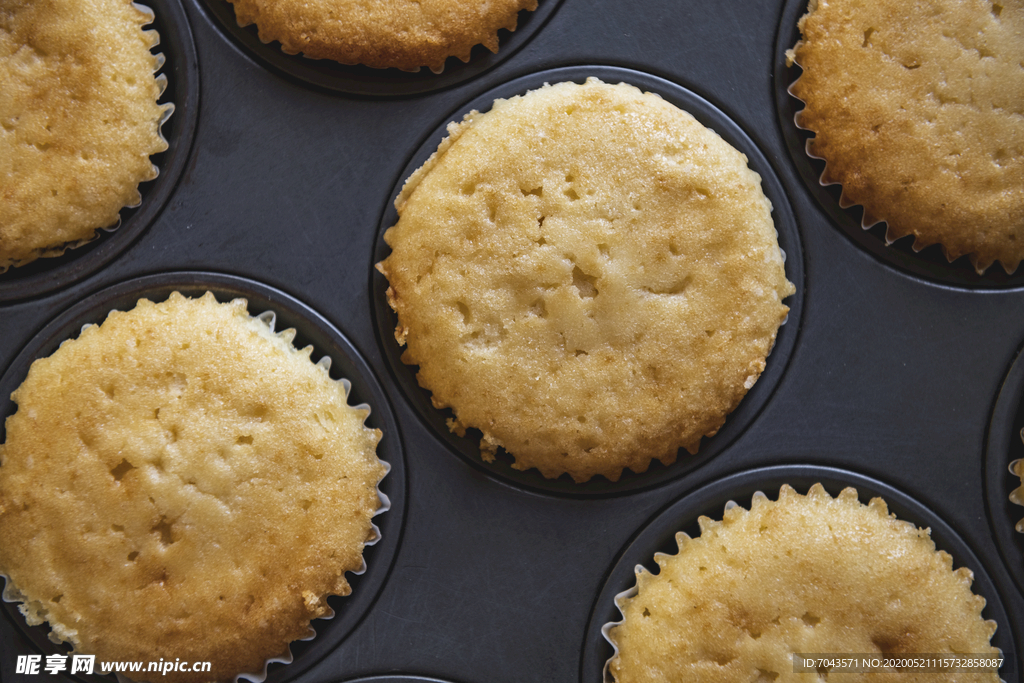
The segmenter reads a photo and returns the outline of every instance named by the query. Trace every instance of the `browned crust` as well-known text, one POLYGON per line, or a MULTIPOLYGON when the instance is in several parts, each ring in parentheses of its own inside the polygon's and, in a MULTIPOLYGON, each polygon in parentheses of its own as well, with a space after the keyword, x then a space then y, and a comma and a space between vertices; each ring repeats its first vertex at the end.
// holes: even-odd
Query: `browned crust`
POLYGON ((822 2, 812 3, 811 11, 799 21, 803 38, 789 55, 804 71, 790 91, 807 105, 798 116, 798 125, 815 132, 807 152, 828 162, 821 182, 842 184, 843 205, 863 204, 865 226, 886 220, 889 240, 914 235, 916 250, 938 242, 951 262, 966 253, 980 273, 997 260, 1012 273, 1024 256, 1024 66, 1024 5, 1018 0, 1008 0, 997 7, 986 0, 938 5, 939 13, 931 13, 924 4, 875 2, 822 2))
POLYGON ((20 0, 4 3, 0 18, 0 158, 0 272, 44 257, 59 256, 67 249, 93 239, 98 229, 117 225, 121 208, 140 204, 139 183, 158 177, 149 156, 168 149, 158 129, 171 104, 157 105, 163 86, 154 75, 159 62, 151 50, 158 42, 157 32, 141 30, 154 17, 126 0, 63 0, 48 3, 20 0))
POLYGON ((467 63, 473 47, 481 43, 492 52, 498 52, 498 30, 516 30, 519 10, 536 10, 538 0, 493 0, 489 3, 443 0, 389 0, 382 2, 363 0, 320 0, 316 2, 302 2, 298 0, 227 0, 234 4, 239 26, 256 23, 263 42, 279 41, 284 52, 319 59, 329 59, 348 65, 360 64, 377 68, 391 67, 411 71, 426 66, 439 73, 448 57, 454 56, 467 63))

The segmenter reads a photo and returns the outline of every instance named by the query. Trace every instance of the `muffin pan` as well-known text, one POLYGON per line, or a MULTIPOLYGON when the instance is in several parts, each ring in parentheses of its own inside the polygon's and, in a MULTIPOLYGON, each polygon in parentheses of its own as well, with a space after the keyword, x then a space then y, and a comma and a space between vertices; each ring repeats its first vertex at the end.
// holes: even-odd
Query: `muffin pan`
MULTIPOLYGON (((637 4, 544 0, 493 57, 485 50, 466 64, 451 60, 441 75, 331 66, 281 54, 237 26, 225 0, 153 0, 175 113, 163 128, 172 148, 156 160, 161 172, 119 230, 63 257, 0 276, 0 418, 13 412, 9 396, 35 358, 137 296, 164 297, 174 289, 248 298, 252 314, 269 309, 333 362, 332 374, 353 381, 353 401, 371 404, 369 423, 385 432, 380 451, 393 468, 381 485, 393 507, 376 519, 383 540, 366 551, 367 573, 352 578, 353 594, 332 600, 337 617, 314 623, 317 638, 293 644, 294 663, 271 666, 268 681, 544 681, 599 683, 610 648, 600 626, 619 617, 610 601, 676 530, 692 528, 699 513, 718 518, 730 498, 744 506, 758 488, 773 497, 784 482, 802 491, 819 480, 833 493, 850 484, 865 498, 880 494, 900 517, 931 528, 936 544, 975 572, 974 590, 987 599, 986 617, 999 622, 993 641, 1009 659, 1000 674, 1007 683, 1020 682, 1024 634, 1024 536, 1012 530, 1024 508, 1010 504, 1010 461, 1024 456, 1024 362, 1024 274, 1006 276, 997 265, 979 277, 964 258, 950 265, 934 247, 915 254, 905 239, 887 247, 880 229, 862 230, 857 210, 842 209, 803 150, 805 137, 791 117, 802 106, 785 91, 798 74, 784 63, 806 0, 722 3, 657 0, 637 4), (591 75, 648 89, 688 110, 746 154, 772 203, 789 279, 798 286, 766 371, 717 436, 703 441, 700 454, 612 483, 599 479, 582 486, 480 461, 476 439, 454 437, 398 355, 383 279, 372 266, 388 253, 381 234, 395 219, 392 203, 405 178, 435 149, 448 122, 493 100, 558 80, 580 81, 591 75)), ((5 605, 0 621, 0 681, 24 683, 39 679, 14 673, 17 655, 54 653, 43 628, 28 629, 14 606, 5 605)))

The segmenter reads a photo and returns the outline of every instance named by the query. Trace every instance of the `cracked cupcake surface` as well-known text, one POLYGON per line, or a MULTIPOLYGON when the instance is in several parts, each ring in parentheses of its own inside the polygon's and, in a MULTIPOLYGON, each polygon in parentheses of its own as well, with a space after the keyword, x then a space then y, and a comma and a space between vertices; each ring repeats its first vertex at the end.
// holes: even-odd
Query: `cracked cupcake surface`
POLYGON ((12 395, 19 408, 6 422, 7 441, 0 448, 0 568, 30 625, 48 621, 54 637, 102 660, 212 661, 211 674, 167 673, 168 681, 228 681, 241 672, 261 672, 267 659, 286 654, 289 642, 308 635, 310 620, 331 613, 325 597, 351 592, 343 572, 361 569, 363 545, 375 535, 370 519, 380 504, 376 487, 385 470, 374 453, 381 432, 363 426, 367 411, 347 405, 345 387, 290 344, 294 331, 274 334, 263 321, 248 316, 244 299, 219 305, 211 294, 191 300, 176 293, 161 304, 142 299, 131 312, 112 312, 101 326, 90 326, 47 358, 34 362, 26 380, 12 395))
POLYGON ((865 226, 886 220, 889 240, 914 235, 916 249, 939 243, 951 261, 967 253, 979 273, 998 260, 1011 273, 1024 257, 1024 4, 1019 0, 937 0, 933 2, 902 2, 890 0, 811 0, 808 14, 799 21, 802 38, 789 55, 804 71, 790 91, 807 105, 796 117, 799 125, 816 133, 807 146, 809 154, 827 160, 822 182, 842 184, 843 203, 863 205, 865 226))
POLYGON ((418 382, 432 393, 434 406, 453 410, 452 431, 481 430, 483 458, 491 460, 499 446, 513 455, 517 469, 537 468, 547 478, 567 473, 580 482, 599 474, 616 481, 624 468, 644 472, 653 458, 671 464, 681 447, 696 453, 701 437, 713 435, 759 377, 788 308, 781 301, 795 290, 786 278, 768 201, 744 156, 676 106, 626 84, 610 85, 591 78, 585 84, 561 83, 495 103, 488 113, 473 112, 450 127, 437 152, 409 178, 396 202, 400 219, 384 236, 393 253, 378 266, 389 282, 388 299, 398 316, 397 341, 408 346, 402 361, 419 366, 418 382))
POLYGON ((116 225, 121 208, 140 204, 139 182, 155 179, 157 172, 149 157, 168 148, 158 129, 170 105, 157 103, 163 88, 155 76, 159 62, 151 50, 158 42, 156 32, 143 29, 154 17, 127 0, 8 0, 0 13, 0 252, 0 271, 46 256, 55 256, 77 243, 92 239, 98 229, 116 225))
MULTIPOLYGON (((784 485, 776 502, 755 494, 750 510, 734 507, 725 511, 722 522, 700 517, 700 537, 677 534, 678 555, 654 555, 660 573, 637 572, 637 595, 619 601, 624 620, 610 629, 609 637, 618 650, 609 667, 616 683, 771 681, 819 680, 819 674, 794 673, 793 653, 897 654, 942 653, 999 654, 989 642, 997 626, 980 615, 986 601, 969 590, 974 576, 968 568, 953 569, 953 557, 936 549, 927 531, 892 516, 880 497, 863 506, 853 488, 846 488, 834 499, 818 483, 804 496, 784 485)), ((840 681, 934 681, 937 674, 902 671, 839 674, 840 681)), ((998 673, 951 674, 958 680, 999 682, 998 673)))
POLYGON ((537 0, 386 0, 227 0, 233 3, 239 26, 257 25, 260 39, 266 42, 279 41, 284 52, 319 59, 329 59, 350 65, 359 64, 379 68, 392 67, 409 71, 425 66, 440 73, 448 57, 454 56, 465 62, 469 61, 473 47, 481 44, 494 53, 499 52, 499 29, 516 30, 520 10, 536 10, 537 0))

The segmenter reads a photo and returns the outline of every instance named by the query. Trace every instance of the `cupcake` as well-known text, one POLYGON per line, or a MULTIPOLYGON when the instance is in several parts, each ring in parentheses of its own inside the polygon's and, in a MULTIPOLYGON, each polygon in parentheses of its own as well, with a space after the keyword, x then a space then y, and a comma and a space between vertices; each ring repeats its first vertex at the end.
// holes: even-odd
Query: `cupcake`
POLYGON ((567 473, 580 482, 599 474, 615 482, 625 468, 643 472, 654 458, 669 465, 682 447, 695 454, 702 438, 714 434, 758 378, 788 309, 781 301, 795 290, 787 280, 768 201, 743 155, 675 105, 627 84, 610 85, 592 78, 584 84, 560 83, 495 103, 489 113, 470 112, 461 123, 451 123, 436 153, 409 178, 395 202, 400 219, 383 236, 393 253, 377 266, 389 281, 388 299, 398 318, 396 340, 408 346, 402 361, 419 366, 418 381, 431 393, 435 407, 452 409, 451 431, 481 430, 481 455, 489 462, 500 447, 515 457, 515 469, 537 468, 547 478, 567 473))
POLYGON ((480 43, 496 54, 499 46, 498 30, 515 31, 520 10, 534 11, 537 6, 537 0, 493 0, 484 3, 465 0, 314 0, 227 0, 234 5, 238 24, 244 26, 256 23, 262 42, 279 41, 284 52, 316 59, 329 59, 348 65, 360 64, 378 68, 393 67, 412 72, 424 66, 440 73, 447 58, 454 56, 468 63, 472 48, 480 43))
MULTIPOLYGON (((833 653, 851 655, 958 654, 1000 655, 989 642, 997 626, 980 615, 986 601, 969 590, 974 576, 966 567, 953 570, 951 556, 935 549, 927 531, 897 520, 880 497, 861 505, 853 488, 844 489, 834 500, 818 483, 804 497, 785 485, 776 502, 756 493, 749 511, 737 506, 726 510, 722 522, 700 517, 701 536, 694 539, 677 533, 678 555, 655 555, 660 571, 655 576, 638 567, 635 595, 619 600, 624 620, 607 631, 617 653, 608 665, 616 683, 647 681, 757 681, 796 680, 794 653, 833 653)), ((864 676, 873 681, 917 680, 914 672, 887 670, 864 676)), ((999 676, 990 668, 969 678, 997 683, 999 676)), ((934 673, 923 673, 921 680, 934 680, 934 673)), ((818 672, 828 678, 828 666, 818 672)))
MULTIPOLYGON (((1017 460, 1012 471, 1021 478, 1021 486, 1013 491, 1010 496, 1010 501, 1016 504, 1024 506, 1024 466, 1021 465, 1022 461, 1017 460)), ((1024 517, 1016 524, 1016 530, 1021 533, 1024 533, 1024 517)))
POLYGON ((176 293, 161 304, 142 299, 131 312, 112 312, 102 325, 88 327, 46 359, 37 360, 12 397, 19 409, 6 422, 7 441, 0 448, 0 573, 7 577, 6 597, 17 599, 29 625, 49 622, 53 638, 104 661, 210 661, 209 672, 166 672, 170 682, 231 681, 239 674, 263 672, 268 659, 289 656, 289 642, 310 635, 310 620, 332 614, 326 597, 350 593, 344 572, 361 571, 363 546, 377 537, 370 519, 381 504, 376 486, 386 470, 374 453, 381 433, 363 426, 368 410, 347 406, 345 383, 331 379, 324 364, 310 363, 311 346, 299 351, 291 345, 294 329, 276 335, 263 320, 247 316, 244 299, 220 305, 211 294, 191 300, 176 293))
POLYGON ((996 260, 1011 274, 1024 256, 1024 69, 1024 6, 1019 0, 993 3, 983 0, 943 0, 931 3, 912 3, 889 0, 842 1, 812 0, 807 14, 799 22, 802 38, 788 55, 804 71, 789 91, 807 105, 797 116, 797 125, 816 134, 807 144, 808 155, 826 160, 822 184, 842 184, 842 206, 863 205, 865 228, 885 220, 888 241, 913 235, 915 250, 939 243, 950 261, 966 254, 980 274, 996 260))
MULTIPOLYGON (((1010 473, 1021 478, 1021 486, 1010 493, 1009 499, 1013 504, 1024 506, 1024 460, 1016 460, 1010 464, 1010 473)), ((1024 533, 1024 517, 1016 524, 1016 530, 1021 533, 1024 533)), ((1021 433, 1021 438, 1024 439, 1024 429, 1021 433)))
POLYGON ((59 256, 65 249, 93 239, 98 229, 116 226, 121 208, 140 204, 139 183, 156 178, 157 170, 148 157, 168 148, 158 129, 173 105, 157 103, 165 81, 154 76, 161 62, 150 50, 159 42, 155 31, 144 31, 142 27, 154 20, 151 12, 127 0, 15 0, 4 5, 4 26, 0 33, 0 179, 0 272, 45 256, 59 256))

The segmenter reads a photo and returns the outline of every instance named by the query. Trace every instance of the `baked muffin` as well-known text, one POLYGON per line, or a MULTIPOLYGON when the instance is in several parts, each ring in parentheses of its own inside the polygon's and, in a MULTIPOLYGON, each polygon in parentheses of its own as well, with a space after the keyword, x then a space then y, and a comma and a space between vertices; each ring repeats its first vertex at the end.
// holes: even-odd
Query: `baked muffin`
MULTIPOLYGON (((808 674, 794 674, 793 653, 861 653, 866 654, 963 653, 999 655, 989 641, 997 626, 980 615, 986 601, 969 590, 974 575, 966 568, 952 569, 952 557, 936 549, 927 531, 894 518, 880 497, 861 505, 853 488, 846 488, 835 500, 818 484, 803 497, 784 485, 776 502, 755 494, 750 511, 737 506, 725 511, 723 522, 700 517, 701 536, 694 539, 678 533, 678 555, 655 555, 659 574, 637 571, 637 594, 619 602, 625 619, 608 633, 618 652, 608 665, 617 683, 648 681, 803 681, 808 674)), ((936 681, 935 673, 891 672, 843 673, 843 681, 936 681)), ((997 673, 970 673, 955 680, 1000 681, 997 673)))
POLYGON ((363 545, 377 536, 370 519, 381 504, 376 487, 385 470, 374 453, 381 432, 363 426, 367 411, 346 405, 346 388, 309 359, 311 347, 298 352, 290 345, 294 330, 276 334, 262 321, 248 316, 244 299, 219 305, 211 293, 193 301, 176 293, 159 305, 144 299, 130 312, 112 312, 101 326, 90 326, 47 358, 38 360, 12 397, 19 409, 6 422, 7 441, 0 448, 0 568, 30 625, 48 621, 54 637, 104 661, 211 661, 211 673, 167 672, 168 682, 231 681, 236 674, 263 671, 267 659, 287 655, 289 642, 309 635, 311 619, 331 614, 326 596, 351 592, 343 573, 361 569, 363 545))
POLYGON ((998 259, 1008 273, 1014 271, 1024 255, 1024 68, 1024 3, 1019 0, 942 0, 927 3, 892 0, 811 0, 808 14, 799 21, 802 38, 789 55, 804 71, 789 91, 807 105, 797 118, 798 125, 816 133, 806 146, 810 155, 827 160, 821 182, 842 184, 842 205, 863 204, 865 227, 886 220, 888 241, 913 234, 915 250, 938 242, 950 261, 967 253, 980 274, 998 259))
MULTIPOLYGON (((1011 473, 1018 475, 1021 479, 1021 486, 1013 491, 1009 497, 1011 502, 1018 505, 1024 506, 1024 460, 1018 460, 1011 464, 1011 473)), ((1016 524, 1016 530, 1021 533, 1024 533, 1024 517, 1016 524)), ((1024 438, 1024 432, 1022 432, 1022 438, 1024 438)))
POLYGON ((397 341, 409 345, 402 361, 419 366, 418 382, 432 393, 435 407, 452 409, 451 429, 462 436, 469 427, 482 430, 481 453, 489 461, 500 446, 513 455, 517 469, 537 468, 546 478, 568 473, 579 482, 598 474, 615 481, 626 467, 642 473, 653 458, 669 465, 681 447, 695 453, 702 437, 714 434, 759 376, 788 308, 780 301, 795 291, 786 278, 768 201, 744 156, 676 106, 627 84, 610 85, 591 78, 583 85, 565 82, 495 103, 488 113, 471 112, 461 123, 452 123, 437 152, 409 178, 395 203, 400 219, 384 236, 393 253, 377 267, 389 279, 388 299, 398 316, 397 341))
POLYGON ((157 170, 148 157, 168 148, 158 129, 172 105, 157 103, 165 82, 154 77, 160 63, 151 50, 159 42, 155 32, 142 30, 154 17, 128 0, 5 0, 0 15, 0 161, 0 272, 45 256, 58 256, 67 248, 92 239, 98 229, 116 225, 121 208, 140 204, 139 183, 157 177, 157 170))
POLYGON ((393 67, 412 72, 424 66, 440 73, 447 58, 453 56, 468 63, 472 48, 480 43, 496 54, 499 46, 498 29, 516 30, 519 11, 536 9, 538 0, 492 0, 482 3, 468 0, 306 0, 227 0, 234 5, 238 24, 244 26, 256 23, 261 41, 279 41, 284 52, 319 59, 329 59, 350 65, 359 64, 379 68, 393 67))

